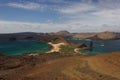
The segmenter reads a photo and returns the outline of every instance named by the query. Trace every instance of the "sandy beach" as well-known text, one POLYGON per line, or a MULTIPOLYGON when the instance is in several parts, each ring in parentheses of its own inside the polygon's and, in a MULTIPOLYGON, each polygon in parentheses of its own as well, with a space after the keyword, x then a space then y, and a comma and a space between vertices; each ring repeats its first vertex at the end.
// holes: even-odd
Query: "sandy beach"
POLYGON ((32 53, 28 54, 28 56, 38 56, 40 54, 36 53, 32 53))
POLYGON ((50 42, 48 44, 52 46, 53 48, 49 51, 47 53, 55 52, 59 52, 61 44, 62 45, 67 45, 64 43, 60 43, 54 44, 50 42))

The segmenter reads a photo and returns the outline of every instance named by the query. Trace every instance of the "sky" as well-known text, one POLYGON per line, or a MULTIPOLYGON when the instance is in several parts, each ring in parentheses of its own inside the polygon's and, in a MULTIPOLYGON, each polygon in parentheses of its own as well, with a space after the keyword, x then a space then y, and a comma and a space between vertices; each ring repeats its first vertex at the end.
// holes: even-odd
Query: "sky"
POLYGON ((120 0, 0 0, 0 33, 7 33, 26 32, 56 32, 62 30, 66 30, 72 32, 100 32, 107 31, 120 32, 120 0))

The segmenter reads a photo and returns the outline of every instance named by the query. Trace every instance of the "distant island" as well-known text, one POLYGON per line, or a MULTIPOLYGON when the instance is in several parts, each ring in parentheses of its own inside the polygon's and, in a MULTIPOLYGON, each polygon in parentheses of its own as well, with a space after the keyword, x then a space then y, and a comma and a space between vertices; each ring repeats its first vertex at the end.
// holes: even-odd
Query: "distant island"
POLYGON ((58 31, 60 32, 52 33, 38 33, 30 32, 16 33, 4 34, 0 34, 0 40, 19 40, 32 39, 36 39, 45 38, 43 39, 48 38, 50 38, 48 37, 59 35, 57 36, 70 37, 80 39, 84 39, 99 40, 111 40, 120 39, 120 33, 114 32, 108 32, 110 31, 95 33, 71 33, 67 31, 58 31))

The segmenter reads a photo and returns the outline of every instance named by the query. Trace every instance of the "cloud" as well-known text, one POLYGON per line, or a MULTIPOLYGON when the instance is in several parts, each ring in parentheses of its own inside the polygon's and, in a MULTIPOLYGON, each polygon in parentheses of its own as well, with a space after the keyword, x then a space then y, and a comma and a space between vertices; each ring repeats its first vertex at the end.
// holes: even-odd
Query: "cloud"
POLYGON ((42 5, 39 5, 41 4, 31 2, 27 3, 19 3, 13 2, 15 3, 8 3, 7 5, 11 7, 18 8, 26 9, 31 10, 42 9, 46 7, 42 5))
POLYGON ((78 22, 80 23, 90 25, 88 24, 92 25, 91 24, 94 26, 95 24, 96 26, 104 24, 111 25, 120 25, 119 20, 120 22, 120 7, 119 3, 120 5, 120 0, 96 0, 96 3, 95 0, 81 0, 81 2, 74 3, 66 6, 61 7, 57 9, 56 9, 59 13, 63 15, 63 17, 67 19, 67 22, 78 22))
POLYGON ((51 2, 56 3, 62 3, 66 1, 62 0, 51 0, 51 2))
POLYGON ((94 15, 105 18, 118 19, 119 18, 120 20, 120 14, 119 16, 120 12, 120 9, 110 9, 108 10, 101 10, 93 13, 93 15, 94 15))
POLYGON ((6 33, 21 32, 51 32, 58 31, 62 29, 63 30, 67 29, 66 28, 65 26, 61 24, 62 25, 59 24, 54 24, 56 23, 53 24, 52 22, 48 23, 50 22, 46 23, 37 23, 25 22, 21 22, 17 21, 19 22, 15 21, 0 21, 0 33, 6 33))
MULTIPOLYGON (((39 9, 39 10, 43 9, 47 9, 48 10, 46 14, 50 11, 55 14, 55 16, 56 16, 60 17, 61 23, 56 23, 51 22, 45 23, 36 23, 22 22, 4 21, 0 21, 0 31, 3 32, 19 32, 28 31, 41 32, 43 31, 48 32, 52 32, 62 30, 68 30, 72 32, 90 32, 113 31, 120 31, 119 28, 120 30, 120 14, 120 0, 48 0, 39 0, 39 4, 38 2, 33 2, 13 3, 8 3, 7 5, 11 7, 18 8, 26 9, 30 10, 34 10, 39 9), (105 24, 107 25, 104 25, 105 24), (14 29, 16 30, 13 30, 14 29)), ((54 18, 54 15, 51 14, 52 17, 54 18)), ((50 20, 52 20, 51 18, 50 20)), ((56 21, 57 22, 57 18, 56 21)))
POLYGON ((61 13, 68 14, 75 14, 80 13, 91 10, 94 10, 96 8, 94 6, 87 4, 79 3, 74 4, 66 7, 64 7, 57 10, 61 13))
POLYGON ((119 30, 120 26, 114 25, 112 26, 106 25, 97 26, 93 25, 95 26, 91 25, 87 25, 81 24, 77 22, 73 22, 69 23, 69 21, 67 24, 67 22, 63 24, 55 23, 49 22, 51 23, 35 23, 25 22, 9 21, 0 21, 0 33, 7 33, 22 32, 56 32, 62 30, 67 30, 71 32, 95 32, 108 31, 120 31, 120 30, 119 30))

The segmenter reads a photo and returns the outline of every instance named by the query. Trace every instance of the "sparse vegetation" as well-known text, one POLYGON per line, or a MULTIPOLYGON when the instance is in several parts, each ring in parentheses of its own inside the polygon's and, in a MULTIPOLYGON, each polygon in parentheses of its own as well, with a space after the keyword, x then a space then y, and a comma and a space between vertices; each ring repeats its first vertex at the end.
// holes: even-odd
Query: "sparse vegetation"
POLYGON ((43 54, 36 56, 27 56, 29 55, 17 56, 10 57, 8 56, 2 57, 2 55, 1 54, 0 61, 0 80, 2 79, 5 80, 120 80, 120 76, 119 71, 120 73, 120 67, 119 63, 120 59, 119 56, 120 56, 119 52, 115 53, 106 54, 102 55, 88 56, 66 56, 69 54, 59 54, 54 52, 53 54, 43 54), (22 66, 14 67, 17 65, 21 65, 22 66), (108 67, 108 66, 112 66, 113 67, 108 67))
POLYGON ((71 46, 67 45, 64 45, 60 46, 60 51, 61 53, 74 54, 74 48, 71 46))

